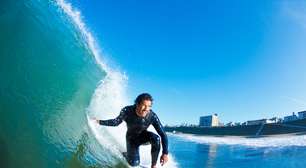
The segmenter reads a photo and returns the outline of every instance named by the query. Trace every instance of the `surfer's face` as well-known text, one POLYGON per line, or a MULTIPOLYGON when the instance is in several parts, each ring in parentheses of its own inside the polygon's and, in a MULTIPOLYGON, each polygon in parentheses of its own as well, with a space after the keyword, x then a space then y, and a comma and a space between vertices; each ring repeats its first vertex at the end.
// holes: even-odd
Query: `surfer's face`
POLYGON ((148 100, 144 100, 139 104, 137 105, 136 110, 137 115, 141 117, 144 117, 149 113, 152 106, 152 101, 148 100))

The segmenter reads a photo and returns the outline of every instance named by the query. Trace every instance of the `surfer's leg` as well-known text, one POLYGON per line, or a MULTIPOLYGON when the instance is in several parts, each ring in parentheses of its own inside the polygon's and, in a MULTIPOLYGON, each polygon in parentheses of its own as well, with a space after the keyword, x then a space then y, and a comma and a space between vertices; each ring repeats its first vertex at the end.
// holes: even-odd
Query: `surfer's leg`
POLYGON ((146 144, 144 143, 150 142, 151 146, 151 151, 152 165, 156 165, 157 162, 160 149, 160 137, 157 135, 153 133, 148 131, 144 131, 139 138, 140 138, 141 145, 142 144, 146 144))
POLYGON ((127 159, 128 163, 132 166, 138 166, 140 162, 139 151, 139 145, 135 144, 130 140, 127 139, 126 141, 127 147, 127 159))
POLYGON ((156 165, 157 162, 160 149, 160 140, 159 136, 153 133, 151 133, 150 142, 152 146, 151 149, 152 165, 156 165))

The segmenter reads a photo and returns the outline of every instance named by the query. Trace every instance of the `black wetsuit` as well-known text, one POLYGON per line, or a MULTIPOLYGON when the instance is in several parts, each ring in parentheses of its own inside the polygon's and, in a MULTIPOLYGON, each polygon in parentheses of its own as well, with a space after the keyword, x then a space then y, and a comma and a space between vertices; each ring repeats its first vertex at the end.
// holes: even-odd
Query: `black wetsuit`
POLYGON ((151 149, 152 161, 152 165, 155 165, 157 161, 160 148, 160 140, 159 136, 151 132, 147 131, 147 128, 152 124, 161 138, 162 146, 163 149, 162 154, 168 154, 168 141, 167 136, 156 114, 152 110, 148 113, 146 117, 141 117, 136 114, 136 105, 130 105, 132 106, 127 106, 122 109, 118 117, 114 119, 106 120, 100 120, 100 125, 112 126, 116 126, 125 121, 127 124, 126 142, 127 148, 127 158, 128 162, 131 166, 135 166, 139 165, 139 146, 148 142, 152 145, 151 149))

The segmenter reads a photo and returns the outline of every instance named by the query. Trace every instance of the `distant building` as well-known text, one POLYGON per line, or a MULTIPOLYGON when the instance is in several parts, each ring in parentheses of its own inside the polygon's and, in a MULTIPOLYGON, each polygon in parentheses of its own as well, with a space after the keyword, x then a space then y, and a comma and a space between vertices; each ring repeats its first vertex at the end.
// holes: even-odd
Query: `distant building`
POLYGON ((287 122, 296 120, 299 118, 295 115, 294 111, 293 114, 289 116, 285 116, 283 122, 287 122))
POLYGON ((275 117, 276 118, 268 119, 267 118, 266 123, 277 123, 278 121, 279 120, 275 117))
POLYGON ((234 126, 241 126, 241 123, 240 122, 236 122, 235 121, 234 126))
POLYGON ((273 123, 281 123, 282 122, 282 118, 274 117, 268 120, 272 121, 270 122, 273 123))
POLYGON ((217 114, 212 114, 214 115, 205 116, 201 116, 200 119, 199 126, 211 127, 218 126, 219 126, 219 120, 217 114))
POLYGON ((262 119, 258 120, 250 120, 246 122, 246 125, 256 125, 265 124, 272 123, 276 123, 276 120, 272 119, 262 119))
POLYGON ((219 121, 218 126, 224 126, 224 123, 220 122, 219 121))
POLYGON ((278 118, 277 123, 282 123, 283 122, 283 118, 278 118))
POLYGON ((226 125, 227 127, 232 126, 234 126, 234 123, 232 122, 228 122, 226 125))
POLYGON ((302 112, 298 112, 298 118, 301 119, 302 119, 306 118, 306 111, 300 111, 302 112))
POLYGON ((269 119, 270 120, 269 123, 281 123, 283 119, 282 118, 274 117, 269 119))

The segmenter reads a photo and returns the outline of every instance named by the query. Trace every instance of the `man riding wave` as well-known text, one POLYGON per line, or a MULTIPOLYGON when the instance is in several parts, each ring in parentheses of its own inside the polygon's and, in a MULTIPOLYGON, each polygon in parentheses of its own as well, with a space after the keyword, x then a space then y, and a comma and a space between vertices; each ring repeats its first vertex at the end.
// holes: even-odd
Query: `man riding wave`
POLYGON ((121 121, 125 121, 127 125, 126 141, 127 153, 127 159, 128 163, 132 166, 138 166, 140 162, 139 151, 139 146, 147 143, 151 143, 151 157, 152 159, 151 168, 156 168, 156 164, 157 162, 160 149, 160 140, 161 138, 162 149, 163 147, 162 154, 160 160, 161 165, 164 165, 168 160, 168 141, 167 136, 159 119, 155 113, 151 110, 153 99, 151 95, 147 93, 143 93, 138 96, 137 97, 134 105, 127 106, 122 109, 118 117, 114 119, 104 120, 99 120, 95 119, 100 125, 109 126, 117 126, 123 122, 121 121), (147 128, 152 124, 159 136, 151 132, 147 131, 147 128))

